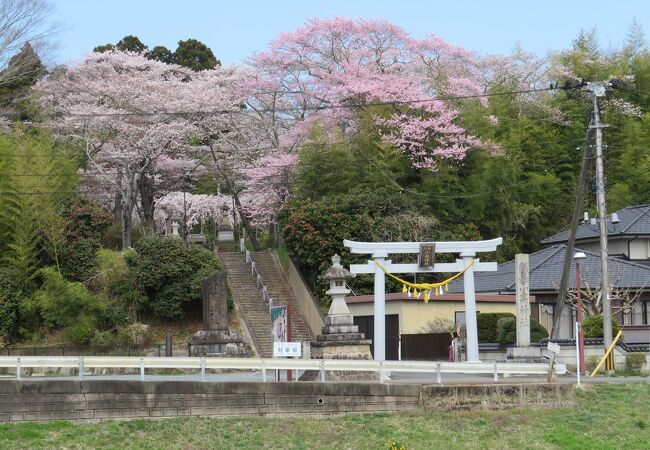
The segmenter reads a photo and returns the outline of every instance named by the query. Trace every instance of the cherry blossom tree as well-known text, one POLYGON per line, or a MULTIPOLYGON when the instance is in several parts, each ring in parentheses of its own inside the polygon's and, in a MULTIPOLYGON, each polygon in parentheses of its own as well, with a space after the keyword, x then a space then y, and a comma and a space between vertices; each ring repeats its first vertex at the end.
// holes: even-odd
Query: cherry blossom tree
POLYGON ((382 127, 384 139, 407 153, 415 167, 436 170, 436 158, 463 159, 468 150, 485 144, 458 125, 459 105, 440 99, 449 96, 472 96, 484 93, 479 61, 475 55, 459 47, 453 46, 436 36, 416 40, 398 27, 385 21, 336 18, 331 19, 313 19, 294 32, 282 34, 272 42, 268 51, 255 55, 250 62, 256 71, 256 77, 250 79, 247 86, 253 93, 247 104, 256 116, 266 116, 273 132, 271 141, 276 147, 292 148, 307 138, 310 131, 316 124, 337 139, 343 134, 353 133, 356 125, 356 110, 372 103, 385 103, 392 107, 392 114, 377 118, 377 124, 382 127))
POLYGON ((189 69, 148 59, 141 55, 121 52, 91 53, 80 64, 58 70, 38 86, 43 102, 53 110, 52 127, 61 135, 83 146, 88 163, 87 170, 98 175, 117 197, 121 212, 123 248, 129 247, 134 208, 141 207, 146 220, 153 220, 154 187, 157 177, 166 170, 177 170, 179 165, 192 165, 191 157, 187 153, 191 137, 196 134, 196 128, 184 112, 198 110, 219 109, 225 98, 221 71, 194 72, 189 69))

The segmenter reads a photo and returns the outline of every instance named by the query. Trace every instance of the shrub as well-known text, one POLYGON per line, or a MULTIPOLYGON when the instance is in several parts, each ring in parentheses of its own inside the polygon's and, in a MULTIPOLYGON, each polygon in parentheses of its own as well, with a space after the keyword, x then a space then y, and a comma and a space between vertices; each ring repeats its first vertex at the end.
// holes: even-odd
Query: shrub
MULTIPOLYGON (((603 327, 603 319, 602 315, 592 315, 583 320, 583 326, 585 338, 601 338, 604 336, 603 327)), ((619 327, 618 323, 616 319, 612 318, 612 329, 614 337, 619 331, 619 327)))
MULTIPOLYGON (((501 331, 496 342, 508 344, 516 344, 516 319, 511 319, 504 323, 501 331)), ((530 320, 530 342, 533 343, 538 342, 543 339, 549 337, 548 332, 538 321, 531 317, 530 320)))
POLYGON ((85 281, 97 273, 97 266, 95 254, 103 237, 111 223, 111 218, 107 211, 95 202, 85 198, 75 198, 65 206, 63 213, 64 220, 69 224, 66 228, 66 243, 61 252, 61 267, 66 278, 77 281, 85 281))
POLYGON ((626 356, 626 368, 631 371, 637 374, 640 374, 641 369, 645 366, 646 362, 646 355, 643 353, 636 352, 632 353, 628 353, 626 356))
POLYGON ((146 236, 135 245, 135 254, 126 257, 135 279, 136 284, 148 299, 146 306, 160 318, 180 318, 183 314, 183 308, 187 303, 200 301, 200 287, 202 279, 219 269, 218 261, 213 253, 200 246, 186 244, 182 240, 157 236, 146 236))
POLYGON ((138 323, 133 323, 133 324, 119 328, 117 334, 117 342, 121 345, 146 345, 150 343, 152 338, 149 325, 138 323))
POLYGON ((96 331, 91 340, 90 344, 94 346, 107 347, 111 347, 115 345, 116 340, 115 336, 112 332, 108 331, 96 331))
POLYGON ((515 318, 514 314, 507 312, 499 312, 495 313, 481 313, 477 314, 478 341, 482 343, 492 343, 497 342, 498 332, 497 322, 502 318, 515 318))
POLYGON ((64 327, 75 324, 80 316, 96 316, 101 308, 101 300, 90 293, 82 283, 68 281, 64 279, 62 275, 52 268, 45 268, 40 271, 43 281, 42 287, 27 301, 23 303, 24 312, 28 315, 35 315, 51 328, 64 327))
POLYGON ((69 342, 76 345, 86 345, 90 344, 91 340, 94 336, 97 328, 96 319, 91 316, 84 316, 74 324, 69 326, 64 330, 63 335, 64 339, 69 342))
POLYGON ((600 361, 601 357, 595 355, 591 355, 586 359, 585 363, 586 367, 589 372, 593 372, 593 371, 596 367, 600 361))

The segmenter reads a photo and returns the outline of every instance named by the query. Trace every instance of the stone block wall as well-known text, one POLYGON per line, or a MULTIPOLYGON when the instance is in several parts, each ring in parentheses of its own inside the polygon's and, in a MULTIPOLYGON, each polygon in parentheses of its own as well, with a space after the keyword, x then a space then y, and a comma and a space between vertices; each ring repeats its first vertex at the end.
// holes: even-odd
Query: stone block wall
POLYGON ((505 409, 517 407, 537 407, 546 408, 575 406, 574 385, 567 383, 520 383, 518 384, 462 385, 431 385, 422 387, 421 407, 426 410, 437 410, 444 409, 448 410, 505 409))
POLYGON ((0 422, 67 420, 82 422, 115 419, 145 418, 149 417, 210 416, 224 417, 233 416, 329 416, 352 412, 385 412, 417 409, 419 404, 419 385, 393 385, 346 383, 309 383, 297 382, 261 383, 251 382, 219 383, 184 381, 159 381, 47 380, 13 381, 0 381, 0 422))

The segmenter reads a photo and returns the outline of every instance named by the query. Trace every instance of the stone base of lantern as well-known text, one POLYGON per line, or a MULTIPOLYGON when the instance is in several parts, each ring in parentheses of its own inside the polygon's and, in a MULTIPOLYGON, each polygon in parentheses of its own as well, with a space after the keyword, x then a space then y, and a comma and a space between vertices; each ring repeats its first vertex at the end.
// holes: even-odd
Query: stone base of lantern
POLYGON ((200 330, 191 337, 188 344, 188 352, 190 356, 231 357, 246 357, 250 355, 251 349, 238 334, 229 330, 200 330))
MULTIPOLYGON (((359 333, 357 325, 352 324, 352 316, 328 316, 327 321, 328 325, 322 328, 323 334, 317 336, 317 340, 310 343, 312 359, 337 359, 372 360, 372 354, 370 350, 371 340, 365 338, 364 333, 359 333)), ((334 371, 327 371, 326 376, 326 381, 379 381, 379 374, 374 372, 334 371)), ((320 377, 319 371, 307 371, 301 376, 300 381, 318 381, 320 377)))

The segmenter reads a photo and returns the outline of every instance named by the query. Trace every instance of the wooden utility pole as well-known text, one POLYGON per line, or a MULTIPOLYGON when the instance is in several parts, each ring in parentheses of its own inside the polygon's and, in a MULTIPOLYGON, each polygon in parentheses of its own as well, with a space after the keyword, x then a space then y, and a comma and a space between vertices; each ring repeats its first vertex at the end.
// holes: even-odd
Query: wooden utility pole
POLYGON ((583 147, 583 155, 580 174, 576 190, 576 195, 571 224, 569 229, 567 245, 562 275, 560 282, 559 292, 554 310, 554 320, 551 335, 551 339, 557 339, 559 335, 561 318, 565 302, 569 276, 573 257, 577 227, 583 204, 584 194, 588 169, 589 155, 589 144, 591 128, 593 121, 591 121, 587 129, 585 140, 583 147))

